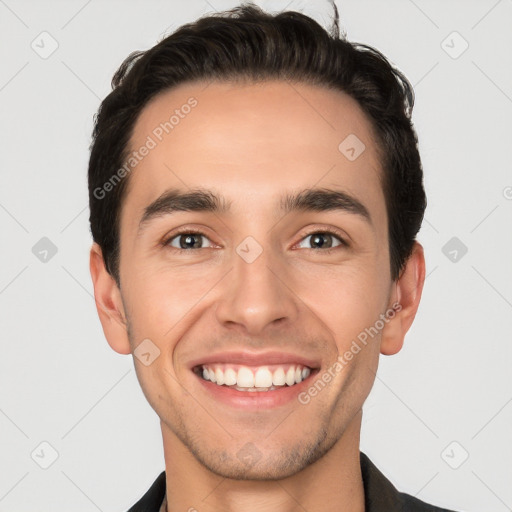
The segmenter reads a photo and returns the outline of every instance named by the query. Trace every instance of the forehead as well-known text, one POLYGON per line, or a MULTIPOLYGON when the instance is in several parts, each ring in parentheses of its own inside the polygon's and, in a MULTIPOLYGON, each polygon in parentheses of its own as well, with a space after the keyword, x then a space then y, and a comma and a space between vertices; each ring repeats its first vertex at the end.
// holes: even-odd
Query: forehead
POLYGON ((169 188, 189 189, 198 186, 221 191, 223 196, 230 198, 233 208, 241 210, 268 203, 288 191, 317 186, 341 189, 356 196, 379 216, 385 215, 383 197, 380 182, 381 171, 372 125, 356 101, 342 92, 318 86, 282 81, 269 81, 259 83, 201 82, 187 83, 160 94, 148 103, 137 120, 131 139, 131 151, 138 151, 145 146, 150 148, 138 162, 130 175, 128 191, 123 208, 123 217, 140 218, 146 206, 169 188))

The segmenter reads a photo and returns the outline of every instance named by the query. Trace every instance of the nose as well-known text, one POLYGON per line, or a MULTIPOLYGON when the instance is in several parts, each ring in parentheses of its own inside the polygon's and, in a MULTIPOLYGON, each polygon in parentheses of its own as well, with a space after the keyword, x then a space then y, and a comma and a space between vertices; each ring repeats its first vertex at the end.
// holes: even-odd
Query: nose
POLYGON ((299 300, 293 292, 290 285, 286 270, 276 260, 271 258, 268 250, 264 250, 256 259, 250 263, 235 253, 233 260, 233 268, 229 275, 227 284, 218 300, 216 311, 217 320, 225 327, 242 329, 245 334, 260 334, 268 327, 297 320, 299 308, 297 301, 299 300))

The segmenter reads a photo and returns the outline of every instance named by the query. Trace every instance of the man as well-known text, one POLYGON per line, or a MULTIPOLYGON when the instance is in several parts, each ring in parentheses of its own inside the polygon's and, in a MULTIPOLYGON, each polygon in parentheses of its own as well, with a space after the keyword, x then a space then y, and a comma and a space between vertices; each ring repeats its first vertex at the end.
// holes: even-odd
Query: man
POLYGON ((133 354, 137 376, 148 401, 160 418, 166 467, 150 489, 129 511, 273 511, 443 511, 398 491, 359 449, 362 406, 372 387, 380 355, 398 353, 416 314, 426 273, 422 246, 415 240, 426 206, 416 135, 410 119, 414 96, 409 82, 371 47, 349 43, 302 14, 288 11, 274 16, 248 5, 185 25, 148 51, 131 54, 114 76, 112 93, 103 101, 96 119, 89 167, 90 219, 93 238, 90 265, 99 316, 109 345, 120 354, 133 354))

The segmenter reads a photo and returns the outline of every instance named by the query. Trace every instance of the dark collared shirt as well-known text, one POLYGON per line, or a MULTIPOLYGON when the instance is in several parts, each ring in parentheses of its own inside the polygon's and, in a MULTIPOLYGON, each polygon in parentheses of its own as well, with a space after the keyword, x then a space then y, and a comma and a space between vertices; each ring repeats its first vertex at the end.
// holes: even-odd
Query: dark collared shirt
MULTIPOLYGON (((450 510, 437 507, 426 503, 405 493, 400 493, 393 485, 377 468, 364 453, 360 451, 360 459, 365 498, 365 512, 455 512, 450 510)), ((165 495, 166 485, 165 470, 157 478, 145 495, 126 512, 159 512, 165 495)))

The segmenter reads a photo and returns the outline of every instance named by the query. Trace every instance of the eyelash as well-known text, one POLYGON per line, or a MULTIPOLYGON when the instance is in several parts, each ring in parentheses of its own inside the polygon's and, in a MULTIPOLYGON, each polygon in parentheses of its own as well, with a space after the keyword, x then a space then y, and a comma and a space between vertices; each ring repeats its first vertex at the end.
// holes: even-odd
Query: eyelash
MULTIPOLYGON (((314 234, 328 234, 333 236, 338 239, 341 245, 325 249, 318 249, 310 248, 309 250, 318 252, 319 251, 329 254, 341 247, 349 248, 349 245, 337 230, 330 228, 328 229, 318 229, 307 232, 300 240, 301 241, 314 234)), ((209 237, 203 232, 198 230, 184 228, 177 231, 162 241, 162 246, 169 248, 174 251, 178 251, 179 253, 190 252, 199 249, 186 249, 171 247, 169 244, 172 240, 180 235, 187 234, 201 235, 207 238, 209 237)))

